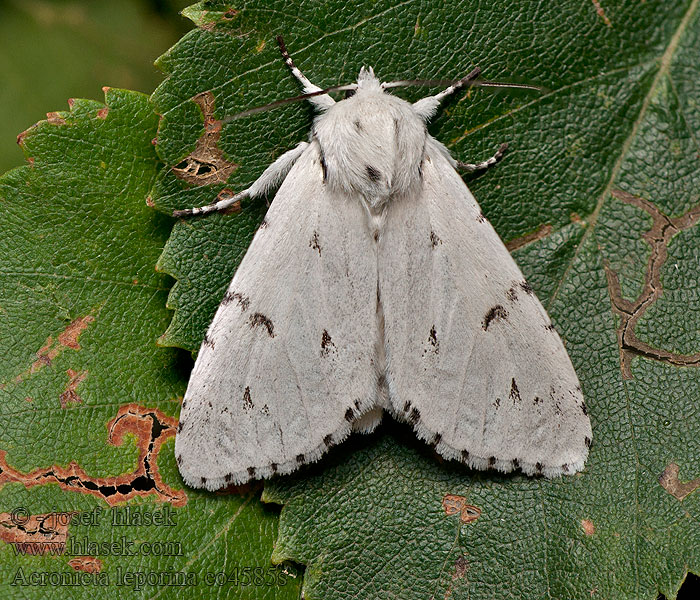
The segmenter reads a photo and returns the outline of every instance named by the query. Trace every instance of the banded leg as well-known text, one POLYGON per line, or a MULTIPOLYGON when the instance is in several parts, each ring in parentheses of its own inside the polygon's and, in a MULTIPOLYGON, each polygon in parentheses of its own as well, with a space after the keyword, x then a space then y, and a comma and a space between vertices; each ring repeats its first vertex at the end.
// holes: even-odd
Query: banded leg
POLYGON ((451 95, 473 81, 481 74, 481 70, 477 67, 464 77, 435 95, 426 97, 419 100, 413 104, 414 110, 426 121, 430 119, 436 112, 441 102, 447 97, 451 95))
POLYGON ((508 143, 503 143, 496 152, 495 154, 486 160, 478 163, 465 163, 458 160, 456 165, 457 169, 462 170, 469 173, 481 170, 485 170, 497 164, 503 157, 508 148, 508 143))
POLYGON ((201 207, 173 211, 173 217, 181 217, 201 215, 224 210, 237 202, 246 198, 254 198, 263 196, 272 189, 278 186, 301 155, 308 146, 308 142, 301 142, 294 148, 284 153, 273 162, 250 187, 234 195, 220 200, 212 204, 201 207))

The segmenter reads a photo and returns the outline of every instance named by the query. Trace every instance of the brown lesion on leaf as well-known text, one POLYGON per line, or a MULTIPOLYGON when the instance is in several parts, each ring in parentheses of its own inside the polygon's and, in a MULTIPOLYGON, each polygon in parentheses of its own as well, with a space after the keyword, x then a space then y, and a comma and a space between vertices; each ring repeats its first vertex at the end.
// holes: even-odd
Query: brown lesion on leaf
POLYGON ((592 2, 598 15, 608 27, 612 27, 612 24, 610 20, 607 16, 599 1, 600 0, 592 0, 592 2))
POLYGON ((46 115, 46 122, 55 125, 62 125, 66 124, 66 120, 61 114, 60 112, 47 112, 46 115))
POLYGON ((83 571, 89 573, 97 573, 101 572, 104 566, 102 560, 92 556, 78 556, 69 561, 68 560, 68 565, 72 567, 75 571, 83 571))
POLYGON ((50 554, 55 555, 63 554, 68 533, 68 527, 75 512, 59 512, 31 515, 16 510, 10 513, 6 512, 0 513, 0 541, 14 545, 18 553, 32 555, 50 554))
POLYGON ((593 522, 589 519, 581 519, 581 526, 586 536, 592 536, 595 532, 595 526, 593 522))
MULTIPOLYGON (((240 200, 236 200, 233 204, 222 210, 216 211, 221 214, 228 215, 238 213, 242 211, 242 208, 240 200)), ((213 203, 215 203, 225 199, 227 199, 235 195, 235 193, 232 189, 228 188, 223 188, 217 195, 213 203)))
POLYGON ((690 355, 686 355, 655 348, 637 338, 635 331, 637 323, 646 311, 663 293, 661 281, 661 272, 668 256, 667 246, 673 236, 696 225, 700 219, 700 204, 680 216, 673 218, 668 217, 649 201, 620 190, 613 190, 611 195, 623 202, 640 208, 652 217, 652 226, 642 237, 651 247, 642 290, 636 299, 631 301, 623 297, 618 275, 606 261, 604 267, 613 310, 620 318, 620 323, 617 333, 623 379, 632 379, 631 366, 631 359, 636 355, 678 366, 700 366, 700 352, 690 355))
POLYGON ((62 490, 92 495, 101 499, 111 506, 125 502, 136 497, 149 497, 161 502, 169 502, 174 506, 184 506, 188 501, 184 491, 171 488, 163 482, 156 462, 163 443, 169 438, 175 436, 178 421, 157 409, 151 409, 132 403, 119 408, 117 415, 107 423, 108 441, 112 446, 121 446, 128 434, 135 436, 139 453, 136 469, 132 472, 110 477, 91 477, 74 460, 66 467, 55 465, 25 473, 18 472, 7 463, 5 450, 0 450, 0 489, 8 482, 21 483, 27 488, 56 482, 62 490))
POLYGON ((69 380, 63 393, 59 396, 61 407, 65 409, 70 404, 78 404, 82 403, 82 400, 76 391, 78 386, 88 376, 88 371, 77 372, 69 368, 66 372, 69 378, 69 380))
POLYGON ((454 564, 454 570, 452 574, 451 581, 443 597, 443 600, 450 600, 453 596, 454 584, 465 577, 470 566, 469 562, 466 556, 462 555, 457 558, 454 564))
POLYGON ((196 95, 192 99, 201 109, 204 119, 204 132, 197 141, 195 149, 177 165, 171 168, 177 177, 195 185, 208 185, 226 182, 231 173, 239 166, 227 160, 219 146, 222 127, 222 122, 214 118, 215 101, 214 94, 209 90, 196 95))
MULTIPOLYGON (((57 358, 65 349, 69 349, 79 351, 81 348, 79 341, 80 336, 95 319, 94 315, 87 315, 75 319, 58 335, 55 340, 53 336, 49 336, 42 347, 36 353, 36 360, 32 363, 30 367, 15 377, 13 383, 16 384, 20 383, 42 369, 43 367, 51 365, 53 360, 57 358)), ((4 389, 8 383, 3 381, 0 385, 0 389, 4 389)))
POLYGON ((700 477, 688 482, 681 482, 679 478, 680 468, 675 462, 671 462, 665 469, 659 478, 659 484, 670 494, 680 501, 682 501, 690 494, 700 487, 700 477))
POLYGON ((509 252, 512 252, 524 246, 549 236, 553 232, 553 227, 549 224, 543 224, 535 231, 516 238, 509 241, 505 244, 509 252))
POLYGON ((97 111, 96 116, 101 119, 106 119, 107 116, 109 112, 109 107, 105 106, 97 111))
POLYGON ((457 514, 460 514, 460 521, 463 523, 470 523, 478 519, 481 514, 481 509, 478 507, 467 503, 466 497, 452 494, 446 494, 442 500, 442 505, 446 516, 457 514))

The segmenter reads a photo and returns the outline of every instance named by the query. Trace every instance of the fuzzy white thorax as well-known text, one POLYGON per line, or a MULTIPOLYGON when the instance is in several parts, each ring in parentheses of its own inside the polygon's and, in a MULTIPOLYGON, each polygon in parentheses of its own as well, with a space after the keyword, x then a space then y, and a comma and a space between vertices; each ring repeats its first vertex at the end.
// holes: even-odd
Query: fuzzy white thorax
POLYGON ((335 104, 316 117, 311 138, 318 141, 325 166, 326 183, 331 189, 349 195, 361 195, 371 208, 380 207, 391 196, 416 192, 421 184, 421 166, 424 156, 427 133, 425 120, 417 113, 409 102, 385 92, 379 79, 375 77, 373 70, 363 68, 359 73, 356 94, 335 104))

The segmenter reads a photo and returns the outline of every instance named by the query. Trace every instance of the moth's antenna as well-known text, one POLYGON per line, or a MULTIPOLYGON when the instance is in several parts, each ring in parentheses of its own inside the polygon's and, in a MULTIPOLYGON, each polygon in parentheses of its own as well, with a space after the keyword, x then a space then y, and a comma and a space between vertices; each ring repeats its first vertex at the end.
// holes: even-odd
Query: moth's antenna
POLYGON ((357 90, 357 84, 343 84, 345 85, 334 86, 316 91, 311 92, 301 95, 285 99, 281 99, 265 105, 249 109, 233 115, 226 117, 221 120, 222 123, 227 123, 237 119, 257 113, 266 111, 286 104, 308 99, 317 96, 329 93, 334 91, 357 90))
MULTIPOLYGON (((318 96, 326 96, 329 92, 340 91, 354 91, 358 88, 356 83, 328 87, 323 89, 311 82, 301 71, 294 62, 287 49, 282 36, 278 35, 276 39, 285 62, 292 72, 302 85, 305 93, 297 96, 278 100, 261 106, 245 110, 222 119, 220 123, 229 123, 235 120, 279 107, 283 105, 304 100, 309 100, 323 111, 328 108, 328 101, 319 99, 316 103, 313 99, 318 96)), ((440 100, 445 97, 464 87, 483 87, 528 89, 541 92, 545 89, 534 85, 501 82, 483 81, 475 79, 482 73, 478 67, 463 78, 458 80, 401 80, 383 83, 382 88, 387 89, 412 86, 448 86, 445 90, 436 96, 440 100)))
MULTIPOLYGON (((504 82, 497 82, 485 80, 471 80, 463 83, 462 87, 484 87, 524 89, 543 92, 545 88, 528 84, 524 84, 504 82)), ((399 81, 387 82, 382 84, 383 89, 388 89, 400 87, 417 86, 424 86, 428 87, 435 86, 448 86, 455 85, 461 80, 397 80, 399 81)))

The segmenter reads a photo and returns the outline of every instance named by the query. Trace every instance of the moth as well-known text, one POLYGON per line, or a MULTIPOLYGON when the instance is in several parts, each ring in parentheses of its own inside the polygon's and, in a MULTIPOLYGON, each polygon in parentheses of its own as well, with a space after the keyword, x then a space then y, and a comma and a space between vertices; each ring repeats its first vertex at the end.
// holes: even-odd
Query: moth
POLYGON ((180 472, 188 486, 211 489, 287 473, 316 460, 354 431, 369 432, 376 428, 385 412, 409 425, 444 458, 458 460, 474 469, 519 470, 529 475, 557 476, 582 470, 591 444, 591 426, 579 382, 566 350, 546 312, 456 170, 476 171, 495 165, 503 155, 505 146, 481 164, 458 164, 445 146, 427 132, 427 124, 444 99, 478 79, 479 68, 440 92, 411 103, 388 93, 388 89, 413 82, 381 82, 371 69, 362 68, 356 83, 323 90, 309 81, 295 65, 279 37, 283 58, 304 89, 304 96, 317 111, 309 139, 277 158, 248 189, 204 207, 174 212, 175 216, 197 215, 224 209, 243 198, 255 198, 279 188, 205 335, 183 400, 175 447, 180 472), (348 97, 336 102, 327 92, 345 89, 348 97))

